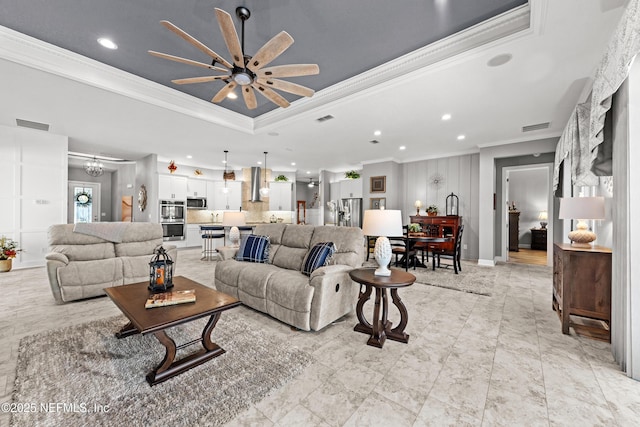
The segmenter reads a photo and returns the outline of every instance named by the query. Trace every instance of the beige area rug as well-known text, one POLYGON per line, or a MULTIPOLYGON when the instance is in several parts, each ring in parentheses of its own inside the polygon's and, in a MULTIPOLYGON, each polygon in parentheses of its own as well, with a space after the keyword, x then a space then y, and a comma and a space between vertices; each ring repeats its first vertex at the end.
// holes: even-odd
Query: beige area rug
MULTIPOLYGON (((14 404, 35 404, 33 412, 12 414, 11 426, 83 426, 106 425, 135 426, 212 426, 226 423, 238 414, 299 374, 314 359, 309 354, 273 336, 264 337, 259 331, 255 331, 238 315, 232 312, 224 312, 212 334, 212 340, 225 349, 226 353, 163 383, 150 387, 144 378, 164 358, 164 347, 152 336, 135 335, 119 340, 113 335, 126 321, 124 315, 27 337, 21 339, 13 398, 14 404), (101 408, 106 408, 109 412, 95 412, 101 408)), ((178 345, 199 337, 206 319, 169 329, 168 333, 178 345)))
MULTIPOLYGON (((462 261, 462 270, 456 275, 452 266, 445 268, 436 268, 434 272, 431 267, 431 263, 427 264, 429 268, 422 268, 418 267, 414 270, 411 266, 408 271, 416 276, 416 283, 445 288, 486 296, 491 296, 495 283, 498 269, 491 267, 487 267, 479 266, 475 263, 462 261)), ((375 261, 369 260, 362 266, 377 266, 375 261)), ((442 262, 443 267, 445 262, 442 262)))

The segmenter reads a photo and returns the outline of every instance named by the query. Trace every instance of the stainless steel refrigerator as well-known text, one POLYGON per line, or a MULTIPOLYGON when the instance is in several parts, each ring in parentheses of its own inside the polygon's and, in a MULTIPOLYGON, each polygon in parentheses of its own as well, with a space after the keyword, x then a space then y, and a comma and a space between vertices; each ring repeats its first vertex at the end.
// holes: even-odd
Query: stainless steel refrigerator
POLYGON ((339 200, 338 215, 338 226, 362 227, 362 216, 363 218, 362 202, 362 198, 348 198, 339 200))

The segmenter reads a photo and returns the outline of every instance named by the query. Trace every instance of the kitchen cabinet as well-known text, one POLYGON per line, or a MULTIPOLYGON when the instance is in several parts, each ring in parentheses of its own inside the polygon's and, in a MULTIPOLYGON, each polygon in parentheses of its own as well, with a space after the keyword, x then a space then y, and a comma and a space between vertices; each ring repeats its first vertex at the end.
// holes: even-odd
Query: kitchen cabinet
POLYGON ((158 181, 159 184, 158 195, 159 200, 169 200, 173 199, 178 200, 186 200, 187 196, 187 177, 166 175, 160 174, 158 181))
POLYGON ((569 244, 556 243, 553 250, 553 283, 552 306, 559 316, 563 334, 569 334, 571 326, 577 334, 600 340, 610 342, 611 300, 612 256, 611 249, 599 246, 594 246, 590 248, 577 248, 569 244))
POLYGON ((228 210, 239 211, 242 204, 242 181, 227 181, 227 194, 223 191, 225 187, 224 181, 209 181, 207 184, 207 202, 209 210, 228 210))
POLYGON ((348 179, 340 181, 340 199, 351 198, 363 198, 362 178, 357 179, 348 179))
POLYGON ((269 197, 269 211, 292 211, 292 185, 288 182, 272 182, 268 184, 270 188, 269 197))
POLYGON ((200 228, 200 224, 187 224, 186 231, 186 247, 197 247, 202 245, 202 241, 200 228))
POLYGON ((187 183, 187 197, 206 197, 207 193, 207 183, 205 180, 199 179, 188 178, 187 183))

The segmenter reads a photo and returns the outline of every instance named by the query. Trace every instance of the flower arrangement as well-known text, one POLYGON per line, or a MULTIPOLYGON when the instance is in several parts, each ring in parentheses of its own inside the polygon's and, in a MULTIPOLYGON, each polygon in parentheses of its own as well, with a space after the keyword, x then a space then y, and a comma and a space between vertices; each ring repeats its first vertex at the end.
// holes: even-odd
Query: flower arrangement
POLYGON ((354 170, 349 171, 345 172, 345 177, 349 179, 356 179, 360 178, 360 174, 356 171, 354 170))
POLYGON ((18 242, 15 241, 4 236, 0 237, 0 260, 5 260, 12 259, 16 257, 17 253, 21 252, 23 250, 18 248, 18 242))
POLYGON ((278 175, 275 179, 276 182, 287 182, 288 180, 288 178, 284 175, 280 174, 282 175, 278 175))
POLYGON ((421 225, 417 223, 410 223, 408 227, 408 231, 418 233, 416 232, 421 232, 421 225))
POLYGON ((168 167, 167 168, 172 175, 177 169, 177 166, 176 166, 174 161, 172 160, 171 160, 168 167))
POLYGON ((433 204, 431 205, 429 205, 426 209, 426 211, 428 214, 437 215, 438 211, 438 209, 437 205, 433 204))

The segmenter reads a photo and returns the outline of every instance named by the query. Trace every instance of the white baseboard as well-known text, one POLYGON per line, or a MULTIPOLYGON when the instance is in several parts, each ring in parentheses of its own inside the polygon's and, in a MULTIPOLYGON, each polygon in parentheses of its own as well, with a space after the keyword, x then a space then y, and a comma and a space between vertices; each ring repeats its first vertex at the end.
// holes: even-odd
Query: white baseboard
POLYGON ((478 265, 483 266, 487 266, 494 267, 495 265, 495 261, 493 260, 478 259, 478 265))

